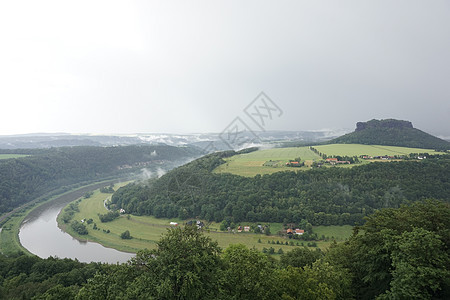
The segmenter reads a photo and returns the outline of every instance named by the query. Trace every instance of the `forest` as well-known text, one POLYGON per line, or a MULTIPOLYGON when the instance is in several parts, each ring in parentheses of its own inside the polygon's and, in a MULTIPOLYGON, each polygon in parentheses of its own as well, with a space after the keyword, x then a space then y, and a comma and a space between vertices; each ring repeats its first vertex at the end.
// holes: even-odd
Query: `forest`
POLYGON ((296 172, 288 171, 249 178, 236 175, 210 173, 214 168, 225 162, 222 158, 234 155, 234 150, 208 155, 175 169, 158 179, 140 183, 134 183, 119 189, 113 196, 109 207, 124 209, 132 214, 171 218, 197 218, 219 222, 226 218, 234 221, 300 223, 301 220, 306 220, 313 225, 347 225, 363 224, 363 218, 381 208, 398 207, 402 204, 428 198, 449 201, 450 177, 450 160, 446 158, 427 159, 422 161, 377 162, 350 168, 322 168, 296 172))
POLYGON ((141 251, 126 264, 112 265, 94 263, 86 264, 71 260, 54 258, 43 259, 28 256, 8 257, 0 256, 0 299, 7 299, 315 299, 450 299, 450 260, 449 256, 450 238, 450 204, 435 200, 424 200, 394 208, 381 209, 368 217, 364 225, 354 228, 353 235, 345 242, 333 245, 326 251, 297 248, 281 255, 279 260, 243 245, 231 245, 224 250, 194 226, 170 228, 157 243, 157 249, 141 251))
POLYGON ((106 178, 121 176, 132 171, 139 170, 148 163, 156 161, 163 163, 162 167, 175 166, 176 161, 181 162, 199 155, 199 151, 195 148, 189 147, 175 147, 163 145, 153 146, 131 146, 109 147, 77 147, 57 148, 33 150, 15 150, 15 153, 30 154, 30 156, 20 158, 0 160, 0 215, 13 209, 57 188, 88 181, 96 181, 106 178))

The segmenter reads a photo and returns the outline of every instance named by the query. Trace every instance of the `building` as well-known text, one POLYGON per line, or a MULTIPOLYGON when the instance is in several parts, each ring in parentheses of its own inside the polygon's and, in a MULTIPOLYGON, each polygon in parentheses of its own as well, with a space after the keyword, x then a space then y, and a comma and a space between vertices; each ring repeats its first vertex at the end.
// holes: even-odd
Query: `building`
POLYGON ((298 235, 303 235, 304 234, 304 230, 300 229, 295 229, 295 234, 298 235))

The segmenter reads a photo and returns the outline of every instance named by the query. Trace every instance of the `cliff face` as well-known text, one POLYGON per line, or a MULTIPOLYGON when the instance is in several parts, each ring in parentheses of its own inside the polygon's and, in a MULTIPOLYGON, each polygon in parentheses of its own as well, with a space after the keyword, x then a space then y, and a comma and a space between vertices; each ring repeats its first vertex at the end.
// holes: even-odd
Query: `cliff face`
POLYGON ((366 122, 358 122, 356 125, 356 130, 354 131, 359 131, 370 128, 413 128, 412 122, 408 121, 398 120, 392 119, 378 120, 374 119, 366 122))

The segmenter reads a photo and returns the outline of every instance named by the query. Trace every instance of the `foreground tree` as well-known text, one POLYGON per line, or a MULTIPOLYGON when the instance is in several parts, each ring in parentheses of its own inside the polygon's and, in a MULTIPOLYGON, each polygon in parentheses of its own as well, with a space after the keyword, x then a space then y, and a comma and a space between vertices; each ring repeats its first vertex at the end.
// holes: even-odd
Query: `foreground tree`
POLYGON ((325 259, 331 263, 346 268, 352 273, 353 283, 353 288, 357 293, 357 299, 373 299, 377 297, 384 299, 450 299, 450 260, 448 255, 450 246, 450 204, 433 200, 428 200, 414 203, 410 206, 403 206, 397 209, 384 209, 367 218, 366 224, 361 227, 361 234, 356 229, 354 234, 348 242, 331 248, 325 259))
POLYGON ((225 250, 223 255, 224 269, 221 275, 221 299, 272 299, 276 298, 275 289, 276 274, 275 273, 275 263, 269 257, 254 249, 249 249, 244 245, 239 244, 237 245, 231 245, 225 250))

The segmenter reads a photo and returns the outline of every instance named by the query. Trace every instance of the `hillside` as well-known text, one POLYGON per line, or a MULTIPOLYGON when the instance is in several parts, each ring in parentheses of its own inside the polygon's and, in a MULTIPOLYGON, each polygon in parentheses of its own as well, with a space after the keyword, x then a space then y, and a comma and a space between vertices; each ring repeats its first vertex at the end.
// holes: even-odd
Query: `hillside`
POLYGON ((132 172, 139 172, 142 168, 156 172, 158 168, 168 170, 188 160, 199 155, 198 150, 190 147, 176 147, 164 145, 156 145, 152 146, 130 146, 108 147, 74 147, 30 150, 26 150, 29 156, 24 157, 4 159, 0 159, 0 214, 7 212, 38 197, 55 189, 87 181, 97 181, 104 178, 123 176, 132 172))
POLYGON ((357 122, 355 131, 332 140, 327 143, 332 144, 356 144, 377 145, 398 146, 405 147, 422 148, 442 150, 450 150, 450 143, 446 141, 431 135, 413 127, 412 123, 408 121, 397 120, 393 119, 377 120, 374 119, 367 122, 357 122))
POLYGON ((336 225, 362 223, 363 217, 383 207, 397 207, 401 204, 426 198, 432 198, 450 201, 449 195, 450 183, 444 179, 449 178, 450 160, 445 158, 419 161, 407 161, 386 163, 376 162, 351 168, 321 168, 298 172, 282 172, 250 178, 231 174, 218 174, 210 172, 218 166, 226 163, 225 159, 237 154, 232 150, 208 155, 190 163, 175 169, 158 179, 139 184, 131 184, 118 190, 112 197, 112 203, 116 209, 121 208, 132 214, 171 218, 200 218, 206 220, 219 222, 223 220, 259 222, 299 222, 304 219, 314 225, 336 225))

